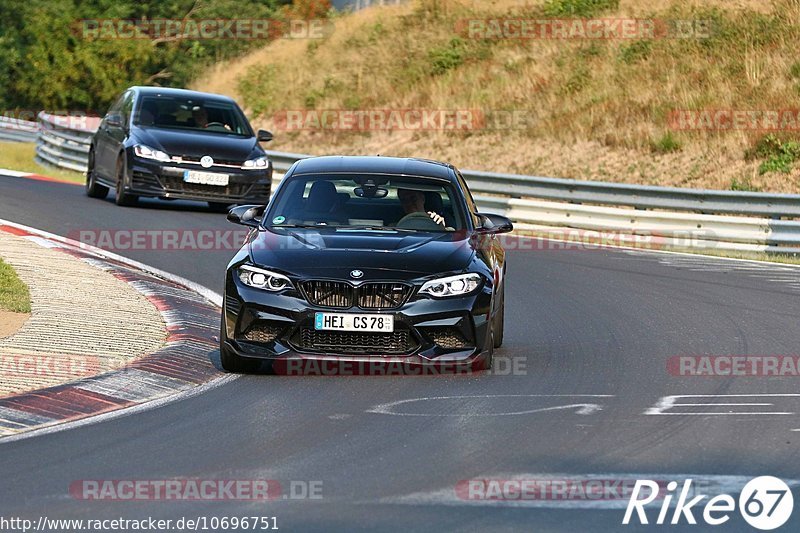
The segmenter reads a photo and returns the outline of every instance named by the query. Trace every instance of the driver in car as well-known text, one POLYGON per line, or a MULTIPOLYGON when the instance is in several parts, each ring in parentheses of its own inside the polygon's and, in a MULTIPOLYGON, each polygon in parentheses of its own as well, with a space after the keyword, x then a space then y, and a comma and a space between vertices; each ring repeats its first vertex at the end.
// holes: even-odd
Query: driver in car
POLYGON ((445 227, 445 220, 443 216, 433 211, 425 212, 425 197, 423 192, 417 190, 400 188, 397 193, 403 209, 406 214, 396 225, 401 226, 408 222, 428 216, 435 224, 445 227))
POLYGON ((208 113, 205 107, 199 106, 195 106, 192 110, 192 117, 196 127, 206 129, 210 127, 221 127, 230 130, 231 128, 226 124, 219 122, 209 122, 208 113))

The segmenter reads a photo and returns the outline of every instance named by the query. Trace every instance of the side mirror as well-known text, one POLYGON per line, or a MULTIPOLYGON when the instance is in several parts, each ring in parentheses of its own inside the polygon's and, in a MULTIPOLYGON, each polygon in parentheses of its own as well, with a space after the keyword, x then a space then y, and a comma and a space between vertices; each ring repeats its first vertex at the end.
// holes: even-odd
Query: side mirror
POLYGON ((513 231, 513 224, 507 217, 495 214, 485 213, 477 213, 477 215, 481 221, 481 226, 476 230, 480 233, 489 234, 494 234, 507 233, 513 231))
POLYGON ((113 113, 115 114, 110 114, 106 116, 105 121, 106 125, 112 127, 122 127, 122 116, 119 114, 113 113))
POLYGON ((260 142, 269 142, 274 139, 273 138, 273 134, 269 131, 265 130, 258 130, 257 137, 257 141, 260 142))
POLYGON ((266 206, 260 205, 244 205, 242 206, 237 206, 230 209, 227 216, 227 220, 234 223, 250 227, 258 227, 261 221, 266 206))

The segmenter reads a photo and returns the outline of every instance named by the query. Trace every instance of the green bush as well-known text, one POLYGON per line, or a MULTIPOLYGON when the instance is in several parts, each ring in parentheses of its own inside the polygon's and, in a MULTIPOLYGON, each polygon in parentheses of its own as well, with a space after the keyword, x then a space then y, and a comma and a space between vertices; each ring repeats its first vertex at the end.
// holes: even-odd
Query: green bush
POLYGON ((672 132, 667 132, 658 139, 658 140, 651 142, 651 151, 655 153, 665 154, 680 151, 682 147, 682 145, 678 139, 674 136, 672 132))
POLYGON ((431 65, 431 70, 434 75, 442 74, 459 66, 464 62, 466 54, 466 45, 463 39, 457 37, 452 39, 445 45, 431 49, 428 54, 431 65))
POLYGON ((758 172, 762 175, 769 172, 774 172, 789 173, 793 166, 794 162, 800 159, 800 142, 792 140, 782 140, 777 136, 773 134, 768 134, 759 140, 754 147, 747 151, 745 154, 746 159, 764 159, 759 166, 758 172))

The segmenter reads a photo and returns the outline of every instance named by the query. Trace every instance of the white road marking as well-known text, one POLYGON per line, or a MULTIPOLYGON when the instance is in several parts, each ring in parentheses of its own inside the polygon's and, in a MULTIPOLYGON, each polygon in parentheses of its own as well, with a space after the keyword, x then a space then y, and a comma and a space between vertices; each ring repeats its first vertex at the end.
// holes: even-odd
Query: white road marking
POLYGON ((0 174, 7 176, 17 178, 24 177, 34 174, 29 172, 24 172, 7 169, 0 169, 0 174))
POLYGON ((395 407, 411 403, 461 399, 526 398, 611 398, 615 395, 594 395, 586 394, 564 395, 533 395, 516 394, 512 395, 468 395, 446 396, 413 398, 375 405, 364 412, 397 416, 440 417, 473 417, 496 416, 512 416, 538 413, 559 410, 575 410, 576 414, 583 415, 590 415, 602 410, 602 405, 595 403, 573 403, 565 405, 542 407, 520 411, 498 412, 494 411, 485 413, 403 413, 394 411, 395 407))
POLYGON ((773 406, 773 403, 751 403, 747 402, 727 403, 677 403, 677 400, 682 399, 698 398, 702 399, 729 398, 799 398, 800 394, 792 394, 731 394, 709 395, 675 395, 665 396, 659 399, 654 406, 647 409, 642 413, 646 415, 697 416, 719 416, 742 415, 794 415, 794 412, 778 411, 739 411, 717 412, 696 412, 692 411, 680 412, 665 412, 676 407, 698 407, 721 406, 726 407, 773 406))
POLYGON ((33 242, 38 245, 45 248, 61 248, 64 247, 60 244, 44 238, 35 236, 26 236, 25 239, 33 242))

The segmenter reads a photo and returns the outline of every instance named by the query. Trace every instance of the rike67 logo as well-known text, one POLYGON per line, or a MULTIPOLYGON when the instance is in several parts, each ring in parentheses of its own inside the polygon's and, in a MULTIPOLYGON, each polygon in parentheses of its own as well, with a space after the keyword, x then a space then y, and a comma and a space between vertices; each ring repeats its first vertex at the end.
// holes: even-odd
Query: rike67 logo
MULTIPOLYGON (((674 525, 682 523, 697 524, 695 513, 701 513, 702 519, 706 524, 714 526, 725 524, 737 508, 737 501, 729 494, 720 494, 710 498, 704 494, 698 494, 690 498, 695 492, 692 486, 692 479, 687 479, 677 494, 678 484, 675 480, 666 485, 666 494, 660 494, 659 487, 664 487, 653 480, 637 480, 630 497, 622 523, 626 525, 631 523, 634 514, 640 524, 649 524, 653 517, 648 517, 644 507, 660 497, 661 505, 654 523, 660 525, 668 523, 674 525), (673 499, 677 497, 672 510, 673 499), (704 504, 700 503, 709 498, 704 504)), ((770 476, 762 476, 750 480, 744 487, 738 497, 738 511, 747 523, 760 530, 773 530, 785 524, 791 516, 793 508, 793 497, 788 485, 780 479, 770 476)))

